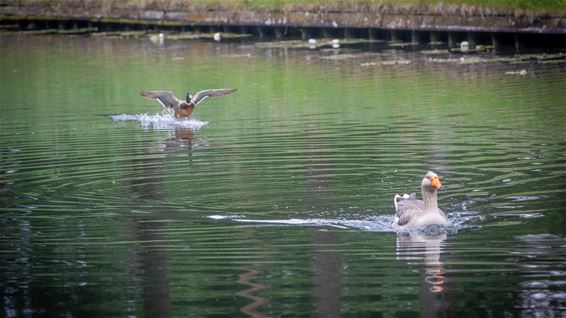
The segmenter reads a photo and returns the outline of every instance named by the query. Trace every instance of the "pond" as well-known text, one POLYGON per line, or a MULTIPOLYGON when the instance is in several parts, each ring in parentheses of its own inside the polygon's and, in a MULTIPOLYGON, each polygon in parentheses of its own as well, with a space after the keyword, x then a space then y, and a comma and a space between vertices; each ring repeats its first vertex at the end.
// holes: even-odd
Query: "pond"
POLYGON ((124 39, 63 36, 1 35, 0 62, 0 292, 4 317, 194 317, 283 316, 358 317, 468 316, 472 317, 563 316, 566 306, 566 63, 527 57, 494 56, 489 53, 460 54, 364 44, 312 50, 281 45, 258 45, 252 41, 166 41, 158 45, 145 38, 124 39), (438 235, 416 232, 397 233, 391 229, 394 195, 419 191, 420 180, 429 169, 439 173, 445 188, 439 192, 439 205, 448 215, 451 226, 438 235), (186 92, 219 87, 238 88, 234 94, 204 100, 189 121, 176 121, 157 104, 138 95, 141 90, 171 90, 181 98, 186 92))

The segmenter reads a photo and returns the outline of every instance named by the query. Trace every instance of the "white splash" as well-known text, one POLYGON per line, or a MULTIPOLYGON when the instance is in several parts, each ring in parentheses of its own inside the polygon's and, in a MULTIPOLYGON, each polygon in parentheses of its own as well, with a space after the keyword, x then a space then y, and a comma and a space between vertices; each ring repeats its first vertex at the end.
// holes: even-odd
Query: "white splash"
POLYGON ((219 215, 210 215, 209 218, 215 220, 227 220, 251 224, 274 225, 289 225, 300 226, 331 227, 343 229, 350 229, 374 232, 414 232, 423 233, 428 235, 449 234, 455 234, 461 229, 471 227, 470 225, 464 225, 465 222, 460 215, 455 216, 453 220, 449 218, 449 225, 433 226, 428 226, 420 228, 404 229, 397 229, 392 226, 394 215, 382 215, 369 217, 365 219, 354 220, 344 219, 323 219, 317 218, 295 219, 249 219, 244 216, 236 215, 223 216, 219 215))
POLYGON ((117 122, 136 121, 140 123, 145 129, 151 127, 155 129, 169 129, 173 128, 178 127, 188 128, 197 130, 207 125, 209 123, 206 121, 202 121, 194 118, 182 120, 177 119, 172 115, 167 113, 157 114, 150 115, 152 114, 138 114, 132 115, 126 114, 114 115, 110 116, 112 120, 117 122))
POLYGON ((394 231, 391 225, 393 219, 389 216, 383 216, 375 217, 365 220, 353 220, 331 219, 309 218, 311 219, 274 219, 270 220, 264 219, 249 219, 242 216, 230 216, 210 215, 209 218, 216 220, 228 220, 245 223, 269 225, 284 225, 307 226, 312 226, 333 227, 343 229, 355 229, 367 231, 382 232, 390 232, 394 231))

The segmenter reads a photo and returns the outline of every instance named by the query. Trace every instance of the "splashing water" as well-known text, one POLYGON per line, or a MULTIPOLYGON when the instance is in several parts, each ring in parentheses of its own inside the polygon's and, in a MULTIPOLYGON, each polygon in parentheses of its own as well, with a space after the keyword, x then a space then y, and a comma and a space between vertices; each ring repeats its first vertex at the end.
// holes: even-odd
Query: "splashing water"
POLYGON ((110 116, 113 121, 119 122, 132 121, 136 121, 140 123, 144 128, 165 129, 169 129, 177 127, 181 127, 195 129, 199 129, 207 125, 209 123, 207 121, 203 121, 193 118, 185 120, 181 120, 177 119, 172 115, 168 113, 164 113, 160 114, 157 113, 152 115, 150 114, 141 114, 131 115, 127 114, 113 115, 110 116))
POLYGON ((276 219, 272 220, 262 219, 250 219, 240 216, 226 216, 212 215, 208 217, 215 220, 230 220, 238 222, 258 224, 269 225, 285 225, 308 226, 326 226, 345 229, 352 228, 363 230, 383 232, 393 231, 391 225, 392 219, 388 221, 388 217, 384 216, 381 220, 350 220, 328 219, 313 218, 305 219, 276 219))
POLYGON ((345 229, 350 229, 374 232, 416 232, 422 234, 435 236, 443 234, 455 234, 458 230, 474 226, 464 224, 477 218, 477 215, 473 216, 468 213, 464 216, 456 215, 452 218, 449 218, 449 225, 433 225, 420 228, 410 229, 397 229, 392 226, 394 215, 381 215, 358 220, 338 219, 322 219, 318 218, 300 219, 277 219, 273 220, 261 219, 248 219, 240 215, 223 216, 219 215, 211 215, 207 217, 216 220, 228 220, 245 223, 268 225, 284 225, 307 226, 312 226, 331 227, 345 229))

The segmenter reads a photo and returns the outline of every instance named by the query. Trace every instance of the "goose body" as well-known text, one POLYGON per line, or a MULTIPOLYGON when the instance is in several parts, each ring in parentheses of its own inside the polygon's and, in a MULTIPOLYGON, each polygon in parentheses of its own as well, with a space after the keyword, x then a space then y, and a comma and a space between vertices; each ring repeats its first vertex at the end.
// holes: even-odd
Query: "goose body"
POLYGON ((140 92, 140 95, 153 100, 157 100, 167 111, 173 111, 174 115, 177 119, 184 118, 189 118, 191 117, 195 107, 204 100, 209 97, 222 96, 236 91, 237 89, 223 88, 221 89, 210 89, 197 92, 194 96, 189 92, 187 93, 185 101, 179 99, 170 91, 144 91, 140 92))
POLYGON ((438 176, 430 170, 424 177, 421 183, 422 200, 418 200, 415 193, 410 194, 398 195, 394 196, 394 202, 396 211, 395 218, 393 225, 396 228, 408 228, 419 227, 436 224, 437 225, 443 225, 447 223, 447 219, 445 214, 442 210, 438 208, 437 195, 437 191, 442 185, 438 176))

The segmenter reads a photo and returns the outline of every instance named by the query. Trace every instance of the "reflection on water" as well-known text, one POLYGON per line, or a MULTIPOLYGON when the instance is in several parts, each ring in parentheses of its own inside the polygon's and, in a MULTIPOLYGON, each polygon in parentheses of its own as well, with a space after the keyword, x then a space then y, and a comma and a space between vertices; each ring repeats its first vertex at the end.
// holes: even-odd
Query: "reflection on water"
POLYGON ((256 318, 269 317, 260 311, 261 307, 269 304, 269 299, 265 297, 259 296, 256 294, 261 291, 270 288, 266 285, 255 282, 257 278, 262 276, 263 272, 259 270, 253 269, 249 269, 243 273, 238 275, 237 283, 250 287, 237 293, 238 296, 243 297, 250 300, 251 302, 245 305, 240 308, 240 312, 248 316, 256 318))
POLYGON ((320 231, 317 229, 309 229, 308 233, 311 241, 315 247, 313 254, 314 289, 314 294, 316 302, 316 312, 319 317, 341 317, 341 313, 342 303, 341 299, 342 291, 342 275, 343 263, 339 254, 335 252, 329 251, 324 249, 325 246, 336 244, 338 239, 335 232, 320 231))
POLYGON ((420 315, 423 317, 433 317, 442 316, 448 307, 447 295, 451 292, 446 290, 446 281, 444 265, 441 259, 442 251, 442 247, 446 238, 446 234, 440 234, 432 235, 419 232, 403 232, 397 233, 396 246, 396 251, 397 259, 413 264, 417 264, 423 266, 421 270, 424 276, 421 285, 422 287, 419 293, 419 299, 421 303, 420 315))
MULTIPOLYGON (((141 242, 132 249, 139 251, 134 257, 138 260, 143 279, 140 283, 143 287, 144 313, 146 317, 172 317, 169 258, 167 251, 162 249, 159 245, 168 237, 160 232, 165 226, 162 222, 153 222, 149 219, 126 220, 125 228, 129 235, 128 239, 134 242, 141 242)), ((163 170, 164 156, 144 156, 140 159, 127 165, 129 168, 124 171, 125 178, 124 193, 126 197, 133 197, 142 202, 164 201, 165 197, 163 170)), ((161 148, 149 145, 138 150, 142 154, 158 154, 162 152, 161 148)))
POLYGON ((136 222, 136 226, 133 230, 134 236, 131 240, 142 242, 156 242, 154 243, 145 243, 136 248, 139 250, 137 257, 140 261, 144 280, 142 283, 143 287, 144 311, 146 317, 171 317, 172 315, 170 276, 170 268, 168 253, 159 247, 159 243, 165 239, 165 236, 158 234, 163 225, 156 222, 145 222, 136 222))
POLYGON ((518 305, 527 315, 536 316, 545 316, 549 317, 555 315, 554 307, 563 306, 566 301, 566 264, 562 263, 559 267, 552 266, 552 261, 546 258, 544 251, 559 250, 564 257, 565 244, 564 239, 555 235, 545 234, 530 234, 515 237, 522 245, 512 253, 526 256, 531 262, 521 264, 522 268, 523 266, 525 279, 521 284, 520 298, 518 305))
POLYGON ((174 140, 185 146, 186 148, 190 150, 195 146, 194 143, 194 132, 192 128, 176 127, 175 129, 175 133, 174 138, 171 139, 174 140))
POLYGON ((397 234, 396 247, 397 259, 411 262, 423 258, 425 267, 425 281, 428 286, 428 290, 433 293, 440 293, 444 291, 444 285, 445 281, 443 265, 440 259, 442 251, 442 244, 446 239, 446 234, 430 235, 417 232, 401 232, 397 234))
POLYGON ((345 45, 333 51, 260 47, 252 43, 166 42, 157 47, 147 39, 97 39, 81 37, 0 36, 0 292, 4 317, 48 316, 137 317, 196 316, 416 316, 560 316, 566 307, 565 199, 566 118, 566 64, 523 57, 520 66, 488 54, 461 56, 446 52, 435 58, 424 52, 391 49, 372 52, 345 45), (446 189, 438 198, 451 223, 447 236, 391 232, 394 193, 416 192, 423 172, 433 169, 442 174, 446 189), (180 91, 198 87, 236 87, 240 93, 229 99, 212 99, 198 109, 198 119, 176 121, 169 113, 154 114, 160 106, 137 95, 148 86, 180 91), (520 68, 527 71, 526 75, 506 75, 520 68))

